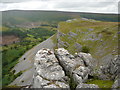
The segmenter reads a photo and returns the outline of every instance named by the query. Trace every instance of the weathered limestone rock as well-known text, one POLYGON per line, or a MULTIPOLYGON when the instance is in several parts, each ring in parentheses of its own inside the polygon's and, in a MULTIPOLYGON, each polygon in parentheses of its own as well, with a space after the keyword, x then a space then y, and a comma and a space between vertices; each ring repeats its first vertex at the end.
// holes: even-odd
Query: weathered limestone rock
POLYGON ((89 59, 89 55, 88 57, 87 54, 83 55, 83 53, 81 54, 79 53, 78 55, 74 56, 70 54, 69 53, 68 51, 63 48, 60 48, 56 50, 56 55, 61 64, 67 73, 72 77, 73 77, 74 81, 78 84, 84 82, 88 79, 88 75, 90 72, 89 68, 87 67, 85 67, 87 66, 85 65, 90 66, 89 63, 90 62, 86 59, 89 59), (87 57, 83 57, 86 55, 87 57), (83 58, 81 58, 82 56, 83 58), (84 60, 82 59, 84 58, 84 60), (86 62, 86 65, 85 64, 86 62))
POLYGON ((63 33, 58 31, 58 35, 61 37, 65 36, 66 34, 63 33))
POLYGON ((93 84, 83 84, 88 78, 89 73, 90 75, 90 69, 89 69, 92 65, 91 60, 92 62, 92 58, 90 54, 80 53, 75 54, 75 56, 71 55, 68 51, 63 48, 58 48, 55 53, 49 49, 42 49, 38 51, 35 57, 34 65, 35 69, 34 75, 33 78, 33 84, 32 88, 66 88, 70 89, 70 86, 68 85, 72 85, 68 82, 71 80, 73 80, 72 83, 74 83, 78 85, 77 88, 98 88, 98 86, 93 84))
POLYGON ((94 70, 93 70, 95 66, 95 64, 94 66, 95 61, 92 57, 91 54, 87 53, 80 52, 76 55, 83 60, 85 67, 87 67, 89 70, 89 75, 94 75, 94 70))
POLYGON ((120 88, 120 79, 116 79, 118 80, 115 80, 114 85, 113 83, 112 88, 120 88))
POLYGON ((83 60, 86 67, 92 67, 93 66, 92 63, 93 58, 92 58, 91 54, 87 53, 80 52, 79 54, 78 52, 78 55, 81 59, 82 57, 82 61, 83 60))
MULTIPOLYGON (((104 76, 109 79, 115 80, 118 75, 120 75, 120 56, 116 55, 113 59, 109 60, 108 64, 106 65, 101 66, 100 70, 101 68, 101 75, 104 76)), ((103 77, 103 79, 104 79, 104 78, 103 77)))
POLYGON ((76 90, 80 88, 99 88, 98 85, 92 84, 86 84, 80 83, 76 88, 76 90))
POLYGON ((54 54, 53 51, 52 51, 49 49, 42 49, 38 51, 35 57, 35 63, 34 61, 35 70, 34 79, 33 88, 69 88, 69 86, 64 79, 65 75, 65 73, 62 68, 59 64, 59 63, 54 54))
POLYGON ((75 43, 74 45, 77 51, 77 52, 81 51, 82 47, 83 46, 78 43, 75 43))
POLYGON ((58 48, 64 47, 68 47, 69 43, 67 42, 62 41, 60 38, 61 37, 67 35, 63 33, 61 33, 58 29, 57 38, 57 44, 58 48))
POLYGON ((58 41, 58 45, 59 49, 61 47, 68 47, 69 44, 67 42, 61 41, 59 38, 58 41))
POLYGON ((69 32, 68 35, 72 37, 78 36, 77 35, 77 34, 73 32, 69 32))

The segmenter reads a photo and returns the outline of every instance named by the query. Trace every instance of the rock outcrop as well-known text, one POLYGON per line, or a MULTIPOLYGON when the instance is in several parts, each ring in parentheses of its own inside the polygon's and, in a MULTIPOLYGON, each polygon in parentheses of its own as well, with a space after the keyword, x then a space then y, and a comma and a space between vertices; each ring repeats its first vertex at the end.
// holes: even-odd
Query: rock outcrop
POLYGON ((118 78, 118 80, 117 78, 112 86, 112 88, 120 88, 120 78, 118 78))
POLYGON ((88 75, 90 74, 92 63, 91 64, 92 58, 90 54, 82 53, 78 53, 74 56, 69 53, 68 51, 63 48, 60 48, 56 50, 55 53, 52 50, 48 49, 42 49, 38 51, 35 57, 35 63, 34 61, 35 70, 33 80, 33 88, 71 88, 70 83, 69 83, 72 77, 73 79, 73 81, 72 82, 76 84, 77 88, 98 88, 98 86, 93 84, 84 84, 84 82, 88 79, 88 75))
MULTIPOLYGON (((99 88, 98 85, 92 84, 85 84, 85 82, 90 78, 88 77, 93 76, 94 66, 94 60, 91 55, 92 54, 80 52, 79 53, 75 53, 75 55, 70 54, 68 51, 63 48, 60 48, 56 49, 53 53, 53 51, 49 49, 44 49, 44 48, 40 50, 39 50, 35 56, 34 66, 35 70, 33 78, 33 83, 32 88, 67 88, 71 89, 72 88, 76 89, 81 88, 99 88), (72 86, 70 85, 75 84, 72 86)), ((113 60, 112 58, 107 65, 102 65, 99 71, 99 78, 103 79, 102 80, 106 79, 113 80, 115 81, 113 85, 112 84, 112 88, 119 88, 120 84, 119 85, 120 79, 120 60, 119 56, 116 55, 113 60)))
POLYGON ((101 66, 100 71, 101 71, 100 75, 101 73, 101 79, 104 79, 115 80, 119 78, 120 78, 120 56, 116 55, 113 59, 109 60, 108 64, 106 65, 101 66), (103 78, 103 76, 104 76, 104 77, 103 78))
POLYGON ((49 49, 42 49, 38 51, 35 57, 35 63, 34 61, 35 70, 34 79, 33 88, 69 88, 69 85, 67 83, 68 79, 67 81, 67 76, 65 76, 65 73, 62 68, 59 64, 59 63, 54 54, 53 51, 52 51, 49 49))
POLYGON ((56 50, 56 55, 58 59, 59 60, 61 65, 62 65, 65 70, 65 72, 69 75, 71 76, 69 77, 73 77, 74 81, 78 84, 86 81, 88 77, 88 75, 90 72, 89 68, 85 66, 85 64, 82 58, 81 59, 82 56, 82 54, 78 53, 80 54, 76 55, 76 57, 70 54, 69 53, 68 51, 63 48, 60 48, 56 50), (81 57, 79 57, 80 55, 81 57))
POLYGON ((68 35, 72 37, 78 36, 77 35, 77 34, 73 32, 69 32, 68 35))

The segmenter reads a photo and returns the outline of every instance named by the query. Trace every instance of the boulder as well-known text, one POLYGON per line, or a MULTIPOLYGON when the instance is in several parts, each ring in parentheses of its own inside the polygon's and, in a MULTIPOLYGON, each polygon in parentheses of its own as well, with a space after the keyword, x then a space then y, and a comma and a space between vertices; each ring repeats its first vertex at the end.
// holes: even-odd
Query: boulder
POLYGON ((90 53, 86 53, 80 52, 76 54, 76 58, 77 57, 81 58, 83 63, 86 68, 87 66, 87 68, 89 71, 89 75, 94 75, 95 72, 94 71, 95 66, 96 68, 95 64, 95 62, 96 64, 95 59, 94 60, 90 53))
POLYGON ((118 80, 115 80, 114 85, 113 83, 112 88, 120 88, 120 79, 116 79, 118 80))
MULTIPOLYGON (((73 76, 74 81, 78 84, 82 82, 84 82, 88 79, 88 75, 90 72, 88 71, 90 71, 88 67, 87 68, 84 62, 87 62, 87 65, 89 65, 89 62, 87 60, 83 60, 83 58, 81 58, 83 56, 80 56, 81 54, 75 56, 71 55, 68 51, 63 48, 60 48, 56 50, 56 55, 63 68, 65 69, 65 73, 66 71, 68 75, 69 74, 72 78, 73 76)), ((86 57, 86 58, 84 57, 85 59, 89 59, 86 57)))
POLYGON ((68 35, 72 37, 78 36, 77 35, 77 34, 73 32, 69 32, 68 35))
POLYGON ((58 41, 58 45, 59 49, 61 47, 68 47, 69 43, 67 42, 61 41, 59 38, 58 41))
POLYGON ((79 85, 76 87, 81 88, 99 88, 95 85, 91 84, 82 84, 87 80, 90 73, 90 67, 92 67, 92 62, 91 64, 92 58, 93 57, 89 54, 83 53, 77 53, 74 55, 70 54, 68 51, 63 48, 59 48, 55 50, 55 54, 52 50, 48 49, 43 49, 39 50, 35 56, 35 59, 34 64, 35 70, 33 78, 33 88, 67 88, 69 89, 71 87, 70 81, 73 81, 71 82, 76 84, 74 85, 79 85))
MULTIPOLYGON (((104 64, 100 67, 101 73, 100 72, 101 76, 105 76, 106 78, 111 80, 115 80, 118 75, 120 75, 120 56, 116 55, 115 57, 114 55, 114 58, 110 60, 109 61, 108 63, 104 65, 104 64)), ((103 77, 103 79, 104 79, 104 78, 103 77)))
POLYGON ((66 80, 63 80, 65 76, 65 73, 62 68, 59 64, 59 63, 53 52, 54 51, 52 51, 49 49, 42 49, 38 51, 35 57, 34 68, 35 66, 35 72, 34 77, 33 88, 69 88, 69 86, 70 85, 66 84, 66 80))
POLYGON ((63 33, 58 31, 58 35, 61 37, 65 36, 66 34, 63 33))
POLYGON ((82 58, 82 60, 83 60, 86 67, 92 67, 93 66, 92 63, 93 58, 92 58, 91 54, 87 53, 80 52, 79 54, 78 52, 78 57, 82 58))
POLYGON ((77 52, 81 51, 82 47, 83 46, 78 43, 75 43, 74 46, 76 48, 77 52))

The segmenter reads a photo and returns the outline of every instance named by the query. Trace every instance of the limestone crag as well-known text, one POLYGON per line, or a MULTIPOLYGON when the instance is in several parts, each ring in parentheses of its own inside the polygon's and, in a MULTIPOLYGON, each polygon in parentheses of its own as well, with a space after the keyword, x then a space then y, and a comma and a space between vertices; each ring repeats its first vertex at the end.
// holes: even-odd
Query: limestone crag
POLYGON ((34 63, 35 69, 34 80, 33 84, 33 88, 69 88, 69 84, 68 86, 66 79, 67 81, 67 76, 65 76, 65 73, 62 68, 59 64, 59 63, 54 54, 53 51, 52 51, 49 49, 42 49, 38 51, 35 57, 35 61, 34 63))
POLYGON ((68 35, 72 37, 78 36, 77 35, 77 34, 72 32, 69 32, 68 35))
POLYGON ((78 84, 84 82, 88 79, 88 75, 90 72, 88 71, 90 71, 88 67, 86 67, 84 62, 82 58, 80 56, 79 58, 80 54, 82 56, 80 53, 77 55, 76 56, 76 57, 70 54, 69 53, 68 51, 63 48, 60 48, 56 50, 56 55, 61 64, 65 70, 65 73, 66 71, 68 75, 69 74, 72 78, 73 76, 74 81, 78 84))
POLYGON ((120 88, 120 78, 117 78, 112 86, 112 88, 120 88))
POLYGON ((101 73, 100 74, 106 78, 101 77, 103 78, 101 79, 106 79, 115 80, 119 78, 120 78, 120 56, 116 55, 113 59, 109 60, 108 64, 106 65, 101 66, 100 71, 101 69, 101 73))
POLYGON ((69 43, 67 42, 62 41, 60 38, 61 37, 63 37, 67 35, 58 31, 60 30, 58 30, 57 37, 57 43, 58 41, 57 45, 59 48, 64 47, 62 46, 67 47, 69 46, 69 43))
POLYGON ((80 53, 76 54, 75 56, 71 55, 68 51, 63 48, 60 48, 56 50, 55 53, 51 50, 49 49, 42 49, 38 51, 35 57, 34 65, 35 69, 33 80, 33 88, 71 88, 69 81, 70 81, 71 77, 73 78, 73 82, 77 83, 75 84, 80 86, 77 87, 80 88, 78 87, 84 88, 82 87, 89 88, 96 88, 94 84, 93 85, 89 84, 83 84, 88 78, 89 72, 90 74, 90 70, 89 68, 91 65, 90 60, 91 62, 92 58, 90 54, 80 53), (85 85, 87 85, 90 87, 85 87, 85 85))

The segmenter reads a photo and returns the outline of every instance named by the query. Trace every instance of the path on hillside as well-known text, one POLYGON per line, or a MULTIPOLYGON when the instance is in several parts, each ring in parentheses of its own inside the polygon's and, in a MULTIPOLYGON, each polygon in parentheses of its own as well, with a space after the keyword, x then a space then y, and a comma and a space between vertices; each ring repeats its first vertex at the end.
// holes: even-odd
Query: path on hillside
POLYGON ((14 80, 10 85, 16 85, 14 84, 22 86, 29 85, 31 84, 34 71, 33 66, 34 61, 34 57, 38 50, 43 49, 41 48, 46 48, 53 49, 54 45, 53 41, 50 39, 54 36, 51 36, 51 37, 39 44, 35 46, 24 54, 19 60, 19 63, 12 69, 16 71, 15 73, 17 73, 21 71, 24 71, 22 75, 14 80))

